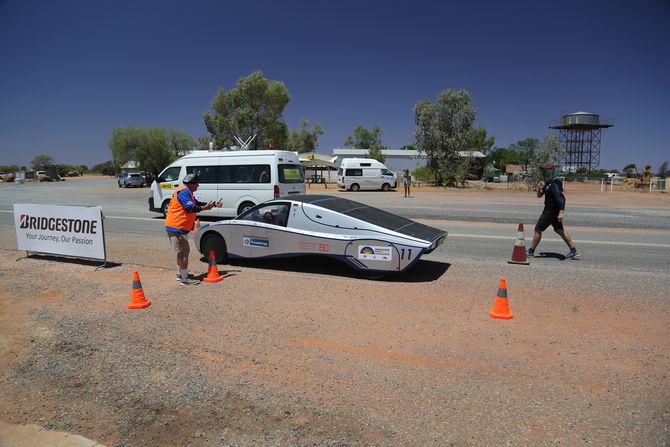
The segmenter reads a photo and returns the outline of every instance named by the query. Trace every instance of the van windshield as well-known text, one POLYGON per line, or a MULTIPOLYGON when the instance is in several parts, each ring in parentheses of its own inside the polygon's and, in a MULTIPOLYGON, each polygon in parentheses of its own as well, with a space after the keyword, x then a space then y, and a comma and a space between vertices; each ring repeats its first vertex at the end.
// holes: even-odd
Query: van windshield
POLYGON ((280 183, 304 183, 304 173, 303 169, 301 165, 291 164, 278 164, 278 175, 280 183))

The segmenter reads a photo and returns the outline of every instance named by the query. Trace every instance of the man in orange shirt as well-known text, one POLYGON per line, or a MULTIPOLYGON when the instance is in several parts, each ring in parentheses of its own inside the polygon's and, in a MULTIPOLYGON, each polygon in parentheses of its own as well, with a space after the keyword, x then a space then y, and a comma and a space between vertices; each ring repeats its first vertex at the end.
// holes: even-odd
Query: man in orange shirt
POLYGON ((177 255, 177 279, 184 285, 198 285, 200 281, 191 277, 188 273, 188 261, 190 250, 188 238, 188 233, 193 230, 197 212, 204 210, 209 210, 215 206, 220 207, 222 206, 221 200, 214 202, 210 201, 205 203, 196 200, 193 194, 198 188, 199 184, 197 174, 187 174, 183 181, 184 185, 178 188, 174 193, 171 199, 165 223, 165 228, 173 250, 177 255))

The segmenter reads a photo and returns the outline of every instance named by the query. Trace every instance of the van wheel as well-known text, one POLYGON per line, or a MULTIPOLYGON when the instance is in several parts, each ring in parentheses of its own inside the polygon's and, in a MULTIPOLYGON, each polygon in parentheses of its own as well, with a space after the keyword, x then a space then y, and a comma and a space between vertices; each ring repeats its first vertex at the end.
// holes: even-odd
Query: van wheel
POLYGON ((170 200, 166 200, 162 205, 162 212, 164 217, 167 217, 169 207, 170 203, 170 200))
POLYGON ((222 262, 226 259, 227 255, 227 250, 225 242, 223 238, 219 234, 215 233, 211 233, 206 235, 202 238, 201 245, 201 251, 203 255, 206 259, 209 259, 209 254, 212 250, 214 252, 214 256, 217 264, 222 262))
POLYGON ((390 189, 390 185, 388 183, 384 183, 382 186, 382 191, 388 192, 390 189))
POLYGON ((239 207, 237 211, 237 215, 241 215, 243 213, 247 211, 255 206, 252 202, 246 201, 247 202, 243 202, 239 207))
POLYGON ((356 192, 360 190, 360 186, 358 184, 354 183, 350 186, 350 190, 354 192, 356 192))

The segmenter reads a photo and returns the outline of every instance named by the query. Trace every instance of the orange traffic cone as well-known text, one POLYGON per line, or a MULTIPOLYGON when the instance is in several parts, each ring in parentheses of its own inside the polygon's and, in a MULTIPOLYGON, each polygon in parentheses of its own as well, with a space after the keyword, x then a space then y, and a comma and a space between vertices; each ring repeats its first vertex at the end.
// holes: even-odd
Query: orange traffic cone
POLYGON ((514 247, 511 260, 508 260, 508 263, 517 264, 521 264, 528 265, 529 263, 527 258, 527 254, 524 241, 524 231, 523 224, 519 223, 517 232, 517 236, 514 247))
POLYGON ((498 319, 512 319, 513 315, 511 309, 509 308, 507 295, 506 282, 505 277, 501 277, 500 282, 499 289, 496 298, 495 303, 490 313, 490 317, 498 319))
POLYGON ((210 249, 209 264, 207 277, 203 279, 204 282, 211 283, 222 281, 225 278, 219 274, 214 253, 214 251, 210 249))
POLYGON ((131 300, 127 306, 130 309, 140 309, 148 307, 152 302, 148 300, 145 297, 140 280, 139 275, 136 270, 133 274, 133 278, 131 294, 131 300))
POLYGON ((197 220, 196 218, 194 229, 194 233, 196 233, 201 229, 201 225, 199 217, 197 220))

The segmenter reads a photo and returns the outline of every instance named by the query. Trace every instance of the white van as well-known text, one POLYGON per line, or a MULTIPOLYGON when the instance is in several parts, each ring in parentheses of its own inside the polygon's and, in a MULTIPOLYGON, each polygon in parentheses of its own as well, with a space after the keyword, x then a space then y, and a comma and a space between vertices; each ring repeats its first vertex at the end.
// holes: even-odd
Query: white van
POLYGON ((258 204, 272 199, 293 194, 305 194, 304 172, 296 152, 273 150, 248 150, 246 151, 195 151, 175 161, 162 171, 152 184, 149 205, 150 211, 159 212, 166 215, 170 200, 175 190, 183 185, 182 180, 187 174, 198 173, 199 179, 199 189, 193 194, 197 200, 204 202, 224 199, 222 208, 216 208, 199 213, 206 216, 236 216, 258 204))
POLYGON ((352 191, 367 190, 380 190, 387 191, 397 186, 397 180, 395 174, 388 169, 384 164, 374 159, 345 158, 342 161, 338 170, 337 187, 352 191))

